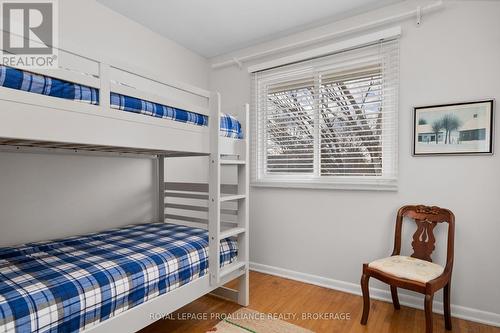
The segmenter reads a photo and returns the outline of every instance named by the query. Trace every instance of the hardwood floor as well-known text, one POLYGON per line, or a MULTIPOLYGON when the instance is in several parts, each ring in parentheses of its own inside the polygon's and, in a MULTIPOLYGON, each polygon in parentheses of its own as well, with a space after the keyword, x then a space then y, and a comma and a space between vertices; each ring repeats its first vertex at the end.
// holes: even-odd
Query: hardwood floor
MULTIPOLYGON (((354 295, 261 273, 251 272, 250 283, 250 303, 249 308, 265 313, 288 315, 287 321, 317 332, 345 332, 349 333, 362 332, 382 333, 386 332, 419 333, 425 331, 425 321, 423 311, 402 306, 400 311, 393 310, 392 303, 372 300, 368 324, 365 328, 359 324, 362 311, 362 297, 354 295), (349 314, 351 318, 346 320, 334 319, 322 319, 306 318, 317 314, 327 314, 326 316, 349 314)), ((184 307, 170 316, 172 319, 159 320, 141 331, 141 333, 165 332, 184 333, 203 333, 215 326, 219 320, 218 315, 232 313, 240 307, 236 304, 208 295, 184 307), (195 315, 199 318, 188 318, 195 315)), ((458 333, 500 333, 500 328, 475 323, 459 319, 452 318, 453 332, 458 333)), ((443 316, 434 314, 434 332, 445 332, 443 316)))

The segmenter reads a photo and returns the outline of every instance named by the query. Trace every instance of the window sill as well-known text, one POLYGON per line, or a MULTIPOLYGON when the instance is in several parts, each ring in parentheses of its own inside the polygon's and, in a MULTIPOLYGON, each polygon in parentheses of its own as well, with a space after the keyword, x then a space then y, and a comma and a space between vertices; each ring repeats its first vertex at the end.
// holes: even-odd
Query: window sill
POLYGON ((251 181, 251 186, 256 187, 288 188, 301 189, 313 189, 336 190, 350 190, 373 191, 398 191, 398 185, 396 180, 385 180, 361 182, 332 181, 328 182, 300 181, 285 181, 263 180, 251 181))

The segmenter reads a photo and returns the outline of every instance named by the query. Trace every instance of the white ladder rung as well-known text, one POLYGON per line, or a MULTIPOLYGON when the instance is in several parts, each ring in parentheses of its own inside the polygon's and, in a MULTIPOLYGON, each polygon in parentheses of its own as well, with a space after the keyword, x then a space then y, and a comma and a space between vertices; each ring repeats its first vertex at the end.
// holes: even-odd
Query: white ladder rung
POLYGON ((221 164, 226 165, 241 165, 246 164, 246 161, 244 160, 239 160, 233 159, 235 160, 225 159, 221 159, 220 162, 221 164))
POLYGON ((246 229, 241 227, 235 227, 221 232, 220 235, 220 239, 223 239, 238 235, 242 233, 246 232, 246 229))
POLYGON ((221 269, 220 273, 220 277, 222 278, 233 272, 234 272, 243 268, 246 266, 246 262, 244 261, 239 261, 225 266, 221 269))
POLYGON ((235 200, 245 199, 246 197, 246 195, 221 195, 220 200, 222 202, 230 201, 235 200))

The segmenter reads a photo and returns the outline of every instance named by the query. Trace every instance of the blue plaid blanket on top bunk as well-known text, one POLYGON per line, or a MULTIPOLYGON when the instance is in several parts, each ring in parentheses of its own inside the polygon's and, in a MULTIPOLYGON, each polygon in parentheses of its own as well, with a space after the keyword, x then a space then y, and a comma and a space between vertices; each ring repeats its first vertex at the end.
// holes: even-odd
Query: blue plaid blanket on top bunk
MULTIPOLYGON (((4 87, 43 95, 86 103, 95 105, 99 105, 99 89, 51 77, 0 65, 0 86, 4 87)), ((208 126, 208 116, 189 111, 148 101, 141 99, 112 92, 110 98, 111 108, 146 115, 202 126, 208 126)), ((226 114, 222 114, 220 122, 221 127, 220 134, 226 137, 242 139, 243 135, 240 122, 233 116, 226 114)))
MULTIPOLYGON (((206 230, 164 223, 150 223, 130 226, 87 235, 52 241, 28 244, 11 248, 0 248, 0 332, 77 332, 91 327, 126 310, 188 283, 206 274, 208 270, 208 235, 206 230)), ((223 239, 220 244, 221 256, 221 266, 234 261, 238 251, 237 242, 232 239, 223 239)))
POLYGON ((141 99, 112 92, 110 102, 112 108, 124 111, 142 114, 160 118, 164 118, 201 126, 208 126, 208 116, 193 112, 148 101, 141 99))
POLYGON ((41 75, 13 68, 0 65, 0 86, 33 93, 82 102, 95 105, 99 105, 99 90, 91 87, 43 75, 41 75))
MULTIPOLYGON (((111 93, 111 108, 162 118, 170 119, 182 122, 203 126, 208 126, 208 116, 157 103, 133 97, 123 95, 116 93, 111 93)), ((234 117, 228 114, 222 114, 220 120, 220 134, 223 136, 233 138, 242 139, 243 135, 240 122, 234 117)))
POLYGON ((220 129, 221 135, 231 138, 239 139, 243 139, 243 133, 242 129, 241 124, 237 119, 237 118, 231 115, 227 114, 223 114, 221 115, 220 124, 220 129))

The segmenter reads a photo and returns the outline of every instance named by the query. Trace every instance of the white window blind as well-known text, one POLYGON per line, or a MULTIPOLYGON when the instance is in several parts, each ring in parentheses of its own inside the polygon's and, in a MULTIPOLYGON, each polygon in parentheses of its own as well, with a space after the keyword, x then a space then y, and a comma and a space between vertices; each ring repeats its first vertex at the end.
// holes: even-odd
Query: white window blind
POLYGON ((260 72, 253 73, 254 117, 254 131, 252 147, 254 158, 252 173, 253 183, 258 185, 281 186, 393 189, 397 186, 397 110, 398 102, 399 50, 398 39, 393 39, 327 56, 260 72))

